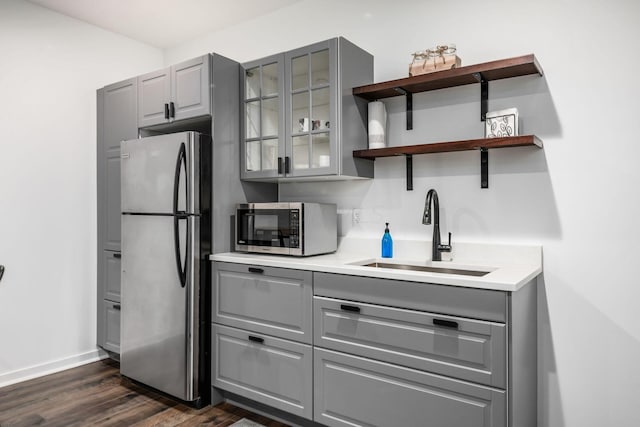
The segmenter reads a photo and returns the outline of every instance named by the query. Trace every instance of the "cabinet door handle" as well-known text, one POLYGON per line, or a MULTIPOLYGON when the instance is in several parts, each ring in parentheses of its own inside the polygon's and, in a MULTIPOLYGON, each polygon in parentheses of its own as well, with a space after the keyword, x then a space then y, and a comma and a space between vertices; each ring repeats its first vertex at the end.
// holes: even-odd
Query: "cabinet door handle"
POLYGON ((290 158, 291 157, 287 156, 285 158, 285 174, 289 174, 290 172, 290 158))
POLYGON ((118 310, 116 311, 120 311, 121 309, 121 305, 119 304, 113 304, 113 309, 118 310))
POLYGON ((164 115, 165 119, 169 120, 169 106, 166 102, 164 105, 164 115))
POLYGON ((121 253, 114 253, 113 256, 113 258, 120 259, 121 257, 121 253))
POLYGON ((264 339, 263 338, 249 335, 248 338, 250 341, 258 343, 264 343, 264 339))
POLYGON ((248 271, 252 273, 256 273, 260 274, 264 273, 264 270, 262 268, 250 267, 249 266, 248 271))
POLYGON ((5 270, 5 267, 2 265, 0 265, 0 280, 1 280, 5 270))
POLYGON ((360 313, 360 307, 351 305, 343 304, 340 305, 341 310, 358 313, 360 313))
POLYGON ((175 106, 174 102, 170 102, 170 116, 171 118, 175 118, 175 106))
POLYGON ((278 157, 278 173, 279 175, 283 174, 283 159, 282 157, 278 157))
POLYGON ((459 327, 458 322, 448 320, 438 319, 433 319, 433 323, 434 325, 444 327, 456 329, 459 327))

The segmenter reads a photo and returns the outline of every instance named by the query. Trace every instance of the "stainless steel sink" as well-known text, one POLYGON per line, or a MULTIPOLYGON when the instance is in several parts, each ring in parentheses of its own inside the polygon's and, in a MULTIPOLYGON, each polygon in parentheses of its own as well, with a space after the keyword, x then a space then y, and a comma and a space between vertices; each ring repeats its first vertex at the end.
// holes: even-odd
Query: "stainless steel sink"
POLYGON ((489 273, 491 271, 484 271, 461 269, 447 268, 443 267, 423 266, 403 264, 373 262, 372 263, 362 264, 362 266, 378 268, 384 268, 415 271, 448 274, 482 277, 489 273))

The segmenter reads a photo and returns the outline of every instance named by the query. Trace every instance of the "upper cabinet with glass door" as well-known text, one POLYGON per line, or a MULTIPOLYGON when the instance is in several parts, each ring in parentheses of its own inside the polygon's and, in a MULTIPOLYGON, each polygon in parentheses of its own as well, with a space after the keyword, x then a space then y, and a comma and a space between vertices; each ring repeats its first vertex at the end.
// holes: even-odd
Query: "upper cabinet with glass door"
POLYGON ((352 150, 367 148, 366 102, 350 94, 352 87, 373 82, 373 60, 372 56, 343 38, 335 38, 244 65, 245 79, 245 119, 243 147, 243 179, 268 179, 275 180, 327 178, 373 177, 373 163, 365 160, 352 158, 352 150), (269 80, 273 75, 280 76, 276 85, 269 80))
POLYGON ((278 176, 279 170, 283 168, 284 146, 284 99, 283 95, 284 87, 284 55, 280 54, 244 64, 241 71, 244 75, 243 102, 243 144, 241 152, 243 161, 242 178, 273 178, 278 176))

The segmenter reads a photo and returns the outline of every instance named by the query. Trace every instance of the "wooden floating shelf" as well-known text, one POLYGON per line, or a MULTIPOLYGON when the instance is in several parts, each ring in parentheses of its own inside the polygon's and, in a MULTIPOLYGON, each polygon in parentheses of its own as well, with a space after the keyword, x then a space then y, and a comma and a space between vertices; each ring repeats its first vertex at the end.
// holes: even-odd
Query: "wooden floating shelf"
POLYGON ((488 149, 500 148, 533 146, 532 147, 542 148, 543 144, 541 140, 534 135, 477 139, 404 146, 390 147, 377 149, 357 150, 353 151, 353 157, 374 160, 379 157, 405 156, 406 160, 406 187, 408 191, 413 190, 413 169, 412 156, 419 154, 440 153, 460 151, 479 150, 481 154, 481 188, 488 188, 488 149))
POLYGON ((448 70, 444 70, 426 74, 373 84, 352 88, 353 95, 372 101, 392 97, 404 95, 408 93, 417 93, 465 85, 534 74, 543 75, 543 70, 533 54, 523 56, 477 64, 448 70))
POLYGON ((375 149, 357 150, 353 151, 353 157, 368 159, 374 159, 380 157, 388 157, 404 155, 411 155, 460 151, 513 147, 534 146, 542 148, 543 144, 541 140, 534 135, 520 136, 466 140, 415 145, 390 147, 375 149))

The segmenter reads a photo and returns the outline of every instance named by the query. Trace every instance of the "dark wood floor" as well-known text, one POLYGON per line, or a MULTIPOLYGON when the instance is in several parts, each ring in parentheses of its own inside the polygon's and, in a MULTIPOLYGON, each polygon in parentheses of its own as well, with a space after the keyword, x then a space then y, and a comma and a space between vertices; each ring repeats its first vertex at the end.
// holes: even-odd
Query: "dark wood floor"
POLYGON ((108 359, 58 373, 9 386, 0 389, 0 427, 45 425, 50 426, 208 426, 222 427, 228 426, 241 419, 246 418, 269 427, 286 427, 286 425, 226 403, 214 407, 208 406, 201 409, 195 409, 148 390, 120 377, 118 363, 108 359))

